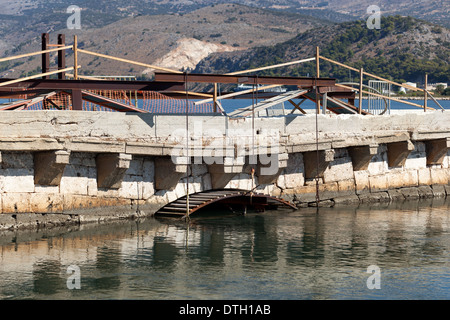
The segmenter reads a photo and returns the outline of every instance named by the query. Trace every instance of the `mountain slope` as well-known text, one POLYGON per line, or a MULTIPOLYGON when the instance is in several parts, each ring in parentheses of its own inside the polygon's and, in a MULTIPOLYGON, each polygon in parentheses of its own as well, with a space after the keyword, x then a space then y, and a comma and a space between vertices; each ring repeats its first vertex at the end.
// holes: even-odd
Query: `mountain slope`
MULTIPOLYGON (((182 15, 160 15, 128 17, 101 28, 83 28, 79 30, 71 30, 63 29, 51 33, 51 42, 55 44, 57 32, 65 33, 67 42, 72 43, 73 35, 78 34, 79 47, 96 52, 151 64, 164 63, 171 60, 171 67, 181 70, 194 67, 204 56, 196 54, 201 43, 209 49, 204 52, 227 51, 234 51, 266 45, 273 45, 287 40, 302 32, 321 25, 330 25, 330 23, 301 15, 254 8, 235 4, 223 4, 204 8, 182 15), (177 65, 176 57, 183 50, 186 54, 177 65)), ((79 61, 82 66, 81 74, 94 75, 107 75, 113 73, 117 75, 141 75, 146 69, 90 56, 80 55, 79 61)), ((0 71, 14 77, 27 72, 37 72, 40 65, 40 59, 35 58, 11 69, 12 64, 8 66, 0 64, 0 71)), ((15 54, 40 50, 40 35, 32 40, 6 53, 15 54)), ((66 59, 69 65, 72 58, 69 54, 66 59)))
MULTIPOLYGON (((291 61, 314 56, 316 45, 321 49, 321 55, 358 68, 362 67, 368 72, 399 81, 422 81, 425 72, 429 74, 429 81, 450 82, 450 73, 448 57, 450 56, 450 30, 409 17, 391 16, 382 19, 382 28, 378 30, 371 30, 367 28, 364 21, 350 22, 309 30, 288 41, 272 46, 266 46, 244 51, 222 54, 214 54, 200 62, 194 72, 218 72, 222 73, 291 61)), ((302 65, 266 71, 259 74, 308 75, 314 75, 314 63, 309 63, 302 65)), ((323 62, 321 66, 321 76, 327 76, 336 77, 342 80, 349 80, 349 74, 348 70, 323 62)))

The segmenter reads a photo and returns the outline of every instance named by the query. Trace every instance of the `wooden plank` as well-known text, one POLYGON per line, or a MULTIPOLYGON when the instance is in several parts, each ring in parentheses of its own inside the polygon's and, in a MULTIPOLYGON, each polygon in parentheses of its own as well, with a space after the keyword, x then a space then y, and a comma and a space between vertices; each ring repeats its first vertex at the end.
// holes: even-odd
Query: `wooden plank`
POLYGON ((156 211, 156 215, 167 216, 172 216, 181 217, 185 216, 185 213, 171 212, 166 211, 162 210, 157 212, 156 211))
POLYGON ((430 98, 443 110, 445 110, 442 106, 433 96, 429 91, 426 91, 430 98))
POLYGON ((35 75, 17 79, 7 81, 0 83, 0 87, 2 86, 6 86, 11 84, 18 83, 20 82, 38 78, 41 77, 59 73, 75 69, 73 67, 69 67, 69 68, 62 69, 35 75))
POLYGON ((306 90, 297 90, 295 91, 289 91, 285 93, 279 95, 272 98, 267 99, 257 104, 256 105, 238 109, 234 111, 229 114, 230 117, 243 116, 249 116, 253 112, 259 112, 270 107, 283 102, 291 100, 306 93, 306 90))
POLYGON ((31 99, 27 100, 23 100, 6 103, 0 105, 0 110, 12 110, 24 105, 27 105, 30 101, 31 103, 31 99))
MULTIPOLYGON (((404 100, 398 99, 391 97, 385 96, 367 91, 363 91, 363 93, 376 96, 387 99, 410 105, 422 108, 424 107, 421 105, 410 102, 404 100)), ((337 86, 345 88, 348 88, 358 91, 360 90, 354 88, 339 84, 336 84, 337 86)), ((428 107, 427 108, 427 109, 434 110, 434 108, 428 107)))
POLYGON ((333 103, 345 109, 354 114, 357 114, 358 112, 358 111, 348 106, 344 103, 340 101, 334 100, 336 99, 330 98, 328 97, 327 99, 328 101, 333 103))
POLYGON ((148 111, 142 109, 136 108, 132 106, 127 104, 121 103, 112 99, 83 90, 82 92, 81 90, 82 98, 82 99, 111 109, 122 112, 130 112, 148 113, 148 111))
MULTIPOLYGON (((411 86, 404 84, 400 84, 396 82, 386 79, 370 73, 366 72, 363 71, 363 74, 375 78, 379 80, 385 81, 389 83, 415 91, 423 91, 423 89, 411 86)), ((324 60, 335 64, 346 68, 356 72, 360 72, 361 71, 357 69, 331 59, 321 56, 319 57, 324 60)))
POLYGON ((306 114, 307 114, 306 111, 304 111, 301 107, 300 109, 300 105, 306 101, 306 99, 304 99, 300 102, 297 105, 294 101, 290 99, 288 100, 294 107, 291 112, 292 115, 297 108, 301 113, 306 114))
POLYGON ((229 75, 237 75, 246 73, 259 71, 271 69, 281 67, 293 65, 311 61, 315 60, 317 58, 305 58, 307 59, 298 60, 290 62, 279 64, 268 66, 251 69, 250 69, 239 71, 228 73, 226 74, 229 75))
POLYGON ((86 50, 82 49, 78 49, 78 53, 79 52, 95 56, 104 58, 118 61, 150 68, 157 70, 165 71, 167 72, 179 74, 183 74, 183 72, 166 68, 160 67, 153 65, 148 64, 134 61, 126 59, 114 57, 109 55, 101 54, 86 50))
MULTIPOLYGON (((245 90, 231 93, 223 95, 217 97, 217 100, 220 100, 229 98, 241 95, 258 91, 263 91, 261 90, 269 89, 282 86, 283 85, 266 85, 268 86, 258 87, 259 88, 245 90)), ((213 101, 213 98, 210 98, 199 101, 193 103, 196 105, 213 101)))
MULTIPOLYGON (((306 77, 291 77, 251 76, 228 75, 222 74, 196 74, 192 73, 187 75, 189 82, 208 83, 225 83, 234 84, 238 83, 242 84, 259 85, 294 85, 302 87, 321 86, 334 86, 336 83, 336 79, 332 78, 319 78, 321 79, 306 77)), ((155 81, 168 82, 177 82, 186 83, 186 74, 181 74, 167 73, 155 72, 155 81)))
POLYGON ((30 53, 20 55, 12 56, 13 57, 0 58, 0 62, 8 61, 18 59, 32 56, 37 55, 53 52, 63 50, 72 48, 72 46, 62 46, 64 47, 60 47, 53 49, 42 50, 30 53))

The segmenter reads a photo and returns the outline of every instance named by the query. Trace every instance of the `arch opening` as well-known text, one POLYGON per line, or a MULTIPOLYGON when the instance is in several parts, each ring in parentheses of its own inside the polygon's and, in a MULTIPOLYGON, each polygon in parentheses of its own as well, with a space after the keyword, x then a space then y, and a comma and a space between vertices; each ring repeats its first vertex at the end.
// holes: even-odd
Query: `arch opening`
POLYGON ((262 212, 268 210, 277 209, 281 207, 293 209, 298 209, 295 205, 285 200, 265 194, 254 193, 244 190, 229 189, 225 190, 214 190, 196 193, 189 195, 189 209, 187 209, 188 204, 188 200, 186 196, 180 198, 164 206, 154 214, 157 217, 163 217, 184 218, 193 214, 207 211, 226 211, 234 213, 244 213, 250 211, 262 212))

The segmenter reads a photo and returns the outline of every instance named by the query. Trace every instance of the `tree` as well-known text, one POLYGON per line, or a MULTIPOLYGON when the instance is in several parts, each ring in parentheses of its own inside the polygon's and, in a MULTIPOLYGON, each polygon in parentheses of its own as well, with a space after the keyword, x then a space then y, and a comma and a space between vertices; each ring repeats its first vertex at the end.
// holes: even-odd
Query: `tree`
POLYGON ((437 86, 435 90, 435 93, 440 95, 444 92, 445 88, 444 85, 441 84, 437 85, 437 86))

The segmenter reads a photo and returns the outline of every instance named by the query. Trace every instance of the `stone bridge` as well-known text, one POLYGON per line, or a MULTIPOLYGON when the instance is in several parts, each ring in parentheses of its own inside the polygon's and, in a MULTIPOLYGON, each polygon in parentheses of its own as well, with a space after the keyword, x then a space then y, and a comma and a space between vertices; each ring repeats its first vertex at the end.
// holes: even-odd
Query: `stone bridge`
POLYGON ((56 223, 71 221, 95 221, 111 218, 129 217, 138 213, 150 215, 169 203, 186 196, 188 184, 190 193, 222 189, 250 190, 291 201, 298 206, 316 205, 316 183, 318 183, 320 205, 439 196, 445 196, 449 180, 450 113, 440 111, 378 116, 346 115, 318 115, 316 132, 316 115, 293 115, 270 117, 233 119, 222 115, 189 115, 187 127, 185 115, 166 115, 108 112, 60 111, 9 111, 2 113, 0 120, 0 192, 1 212, 0 227, 56 223))

